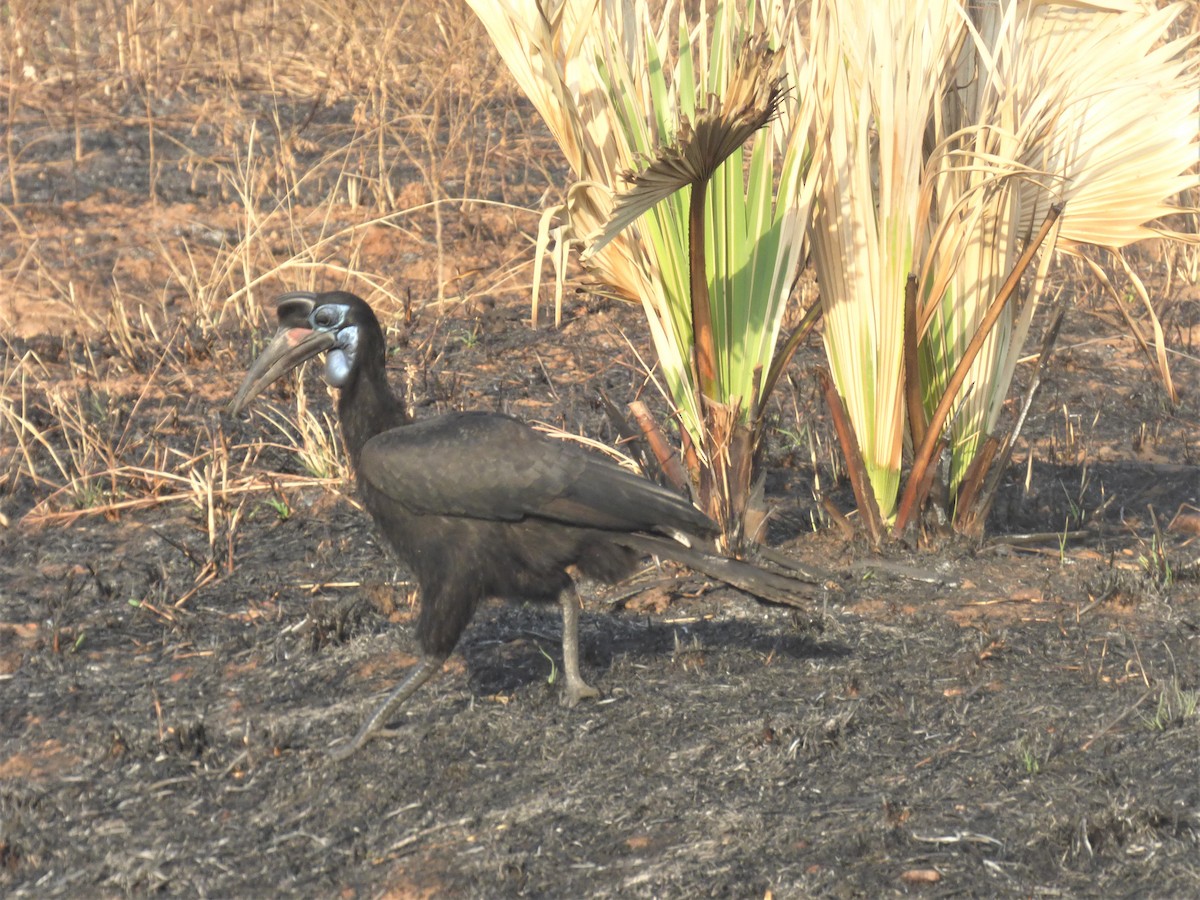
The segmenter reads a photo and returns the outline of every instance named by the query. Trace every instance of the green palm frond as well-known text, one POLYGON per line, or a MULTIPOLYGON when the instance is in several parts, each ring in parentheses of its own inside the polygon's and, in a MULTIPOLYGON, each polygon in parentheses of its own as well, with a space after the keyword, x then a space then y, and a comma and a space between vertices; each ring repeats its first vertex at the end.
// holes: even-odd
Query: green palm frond
POLYGON ((556 229, 544 218, 538 248, 545 251, 552 236, 581 249, 585 271, 620 294, 641 301, 689 456, 712 477, 694 472, 702 489, 727 479, 711 473, 730 456, 713 437, 713 409, 723 408, 732 427, 747 428, 756 422, 763 376, 773 358, 785 307, 806 253, 806 221, 814 193, 813 154, 807 141, 817 99, 796 86, 811 83, 795 0, 750 0, 704 3, 693 19, 683 4, 670 2, 656 15, 645 0, 564 0, 527 3, 471 1, 506 62, 559 141, 577 179, 565 208, 548 213, 560 218, 556 229), (704 260, 708 312, 696 314, 693 258, 704 260), (689 230, 689 220, 703 209, 700 226, 689 230), (706 182, 707 191, 694 200, 693 186, 706 182), (703 240, 692 257, 689 234, 703 240))

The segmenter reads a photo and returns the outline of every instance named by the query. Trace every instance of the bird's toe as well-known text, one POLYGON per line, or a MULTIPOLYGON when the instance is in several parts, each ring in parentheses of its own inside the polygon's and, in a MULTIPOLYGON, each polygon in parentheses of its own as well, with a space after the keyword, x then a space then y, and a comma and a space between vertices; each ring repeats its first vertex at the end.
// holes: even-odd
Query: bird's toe
POLYGON ((595 699, 600 697, 600 692, 595 688, 580 680, 573 682, 569 681, 564 688, 561 697, 562 704, 567 707, 574 707, 581 701, 587 699, 595 699))

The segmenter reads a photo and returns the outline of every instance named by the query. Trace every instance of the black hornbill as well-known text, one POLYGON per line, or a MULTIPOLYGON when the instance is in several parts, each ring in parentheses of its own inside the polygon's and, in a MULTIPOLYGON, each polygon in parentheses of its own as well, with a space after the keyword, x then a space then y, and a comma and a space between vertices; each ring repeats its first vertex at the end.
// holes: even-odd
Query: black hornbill
POLYGON ((512 416, 468 411, 415 422, 388 387, 383 332, 369 304, 349 292, 289 292, 275 299, 280 329, 252 367, 228 409, 236 414, 267 386, 314 355, 326 353, 325 381, 339 390, 338 416, 362 501, 390 545, 414 573, 422 595, 416 631, 422 658, 365 722, 351 742, 333 753, 338 759, 351 755, 383 725, 387 716, 441 669, 483 598, 561 603, 566 704, 599 695, 579 674, 578 623, 580 606, 569 569, 609 583, 627 576, 641 557, 656 553, 769 599, 795 591, 795 581, 698 549, 718 531, 714 523, 681 497, 575 444, 548 438, 512 416))

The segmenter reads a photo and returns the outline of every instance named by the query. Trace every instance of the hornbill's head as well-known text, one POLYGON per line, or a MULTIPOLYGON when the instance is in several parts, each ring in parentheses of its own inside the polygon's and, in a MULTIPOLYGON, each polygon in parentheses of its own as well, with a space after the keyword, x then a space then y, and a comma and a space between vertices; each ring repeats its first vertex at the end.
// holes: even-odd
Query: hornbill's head
POLYGON ((297 291, 284 294, 275 299, 279 330, 254 363, 227 410, 236 415, 259 393, 285 374, 319 353, 327 351, 325 378, 330 385, 340 388, 346 386, 362 361, 366 343, 382 333, 377 319, 365 301, 347 292, 320 293, 297 291))

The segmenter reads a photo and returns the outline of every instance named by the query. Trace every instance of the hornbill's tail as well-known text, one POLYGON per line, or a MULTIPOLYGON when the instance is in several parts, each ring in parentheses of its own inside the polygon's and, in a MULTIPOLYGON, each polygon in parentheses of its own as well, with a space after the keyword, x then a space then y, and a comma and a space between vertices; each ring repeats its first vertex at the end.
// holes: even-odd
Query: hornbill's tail
POLYGON ((700 548, 703 542, 693 539, 689 544, 668 537, 643 534, 624 535, 612 538, 613 542, 646 553, 674 560, 708 577, 736 588, 768 602, 811 610, 823 593, 833 589, 840 592, 841 588, 832 574, 790 563, 788 572, 776 571, 757 564, 719 555, 700 548))

